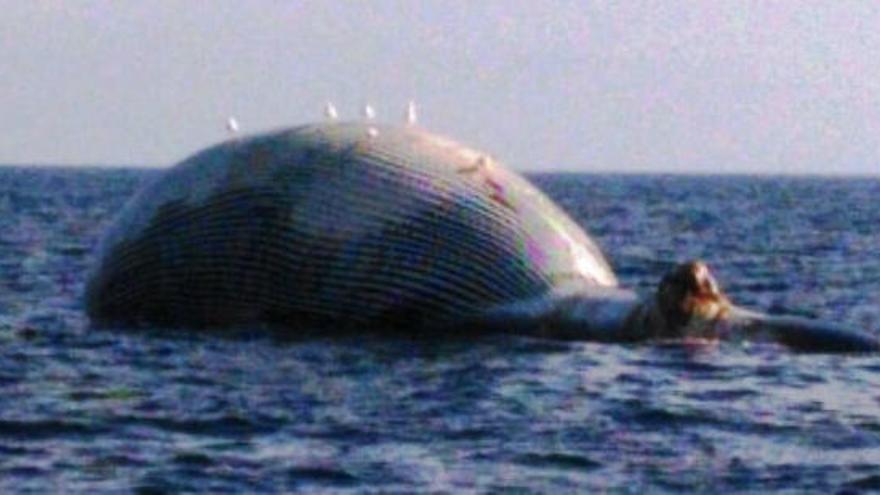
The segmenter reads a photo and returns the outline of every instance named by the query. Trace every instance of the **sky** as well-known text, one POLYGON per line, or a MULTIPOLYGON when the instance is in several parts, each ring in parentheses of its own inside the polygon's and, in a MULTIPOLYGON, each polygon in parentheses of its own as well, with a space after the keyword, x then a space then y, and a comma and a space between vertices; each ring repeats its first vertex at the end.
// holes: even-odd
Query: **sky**
POLYGON ((678 1, 388 0, 354 1, 209 0, 97 1, 75 0, 0 0, 0 163, 170 166, 204 147, 226 139, 225 120, 234 115, 245 134, 322 120, 325 101, 333 101, 344 119, 358 119, 366 101, 376 108, 378 121, 402 123, 407 100, 416 100, 421 126, 482 149, 518 170, 714 173, 880 174, 880 2, 840 0, 821 2, 678 1))

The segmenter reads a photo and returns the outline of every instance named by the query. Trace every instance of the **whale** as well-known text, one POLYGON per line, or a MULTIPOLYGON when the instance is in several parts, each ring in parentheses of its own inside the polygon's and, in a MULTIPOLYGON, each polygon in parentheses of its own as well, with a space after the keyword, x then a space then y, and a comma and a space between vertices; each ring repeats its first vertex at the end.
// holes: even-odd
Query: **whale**
POLYGON ((550 339, 621 343, 656 341, 771 342, 802 352, 874 352, 880 350, 880 340, 873 332, 796 316, 774 315, 738 306, 725 294, 706 263, 696 260, 683 261, 662 277, 652 294, 640 294, 621 286, 598 244, 541 190, 489 154, 413 125, 397 126, 368 122, 330 122, 303 125, 251 136, 239 136, 199 152, 167 170, 128 201, 104 233, 85 287, 85 308, 94 326, 214 329, 266 326, 291 336, 309 333, 377 332, 464 337, 496 332, 550 339))

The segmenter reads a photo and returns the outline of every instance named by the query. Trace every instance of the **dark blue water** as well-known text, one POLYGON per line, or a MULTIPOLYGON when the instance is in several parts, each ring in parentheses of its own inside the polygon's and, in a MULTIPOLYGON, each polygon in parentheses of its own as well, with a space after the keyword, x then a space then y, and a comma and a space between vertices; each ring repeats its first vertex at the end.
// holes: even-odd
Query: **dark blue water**
MULTIPOLYGON (((348 492, 514 492, 518 493, 809 492, 822 493, 880 491, 880 356, 797 355, 772 347, 724 345, 698 348, 649 345, 630 346, 548 342, 499 336, 464 342, 415 341, 368 337, 280 342, 257 334, 226 338, 168 329, 152 333, 90 330, 79 299, 92 251, 101 232, 121 205, 156 172, 133 170, 0 169, 0 492, 348 492)), ((596 236, 626 285, 648 291, 672 264, 692 257, 708 261, 735 302, 880 329, 880 205, 880 179, 543 175, 533 178, 596 236)))

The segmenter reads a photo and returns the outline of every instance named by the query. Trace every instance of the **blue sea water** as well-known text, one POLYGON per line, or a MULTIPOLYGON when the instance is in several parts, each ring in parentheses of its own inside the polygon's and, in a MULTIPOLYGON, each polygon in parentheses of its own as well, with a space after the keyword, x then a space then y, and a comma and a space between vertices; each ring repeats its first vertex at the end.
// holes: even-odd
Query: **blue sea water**
MULTIPOLYGON (((499 336, 447 343, 366 336, 281 342, 259 334, 221 337, 170 329, 155 333, 90 329, 79 300, 93 248, 114 212, 157 171, 4 167, 0 175, 0 493, 166 493, 187 492, 442 493, 619 493, 857 493, 880 490, 880 356, 801 355, 771 347, 724 344, 712 347, 563 343, 499 336)), ((672 264, 696 257, 708 262, 734 301, 753 307, 823 318, 880 331, 880 205, 880 179, 568 175, 531 177, 596 237, 625 285, 649 292, 672 264)))

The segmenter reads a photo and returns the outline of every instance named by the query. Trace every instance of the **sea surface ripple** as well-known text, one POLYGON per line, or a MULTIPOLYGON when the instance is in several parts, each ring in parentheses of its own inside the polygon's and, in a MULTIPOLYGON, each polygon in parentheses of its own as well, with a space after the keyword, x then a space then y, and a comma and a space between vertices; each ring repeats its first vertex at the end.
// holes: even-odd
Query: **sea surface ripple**
MULTIPOLYGON (((371 337, 316 338, 279 342, 256 331, 221 337, 173 329, 142 331, 89 329, 80 296, 99 235, 123 203, 158 173, 146 170, 0 167, 0 454, 0 493, 165 493, 190 492, 449 493, 490 492, 541 493, 772 493, 857 493, 880 490, 880 358, 872 356, 797 355, 772 347, 725 344, 709 347, 560 343, 502 336, 444 342, 371 337)), ((880 243, 880 179, 635 176, 558 174, 532 177, 589 230, 608 254, 624 284, 649 292, 672 264, 695 257, 708 261, 735 302, 880 330, 880 261, 875 252, 880 243)))

